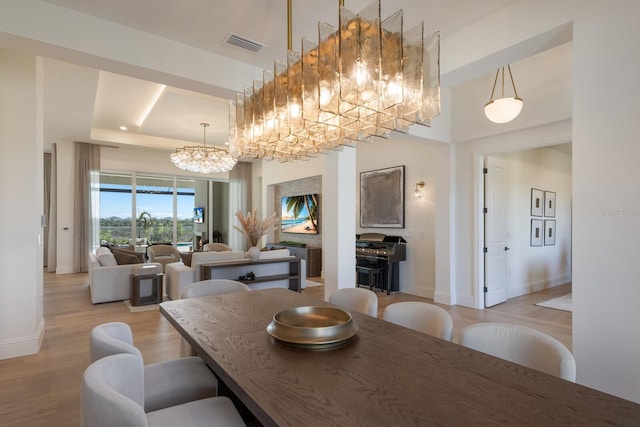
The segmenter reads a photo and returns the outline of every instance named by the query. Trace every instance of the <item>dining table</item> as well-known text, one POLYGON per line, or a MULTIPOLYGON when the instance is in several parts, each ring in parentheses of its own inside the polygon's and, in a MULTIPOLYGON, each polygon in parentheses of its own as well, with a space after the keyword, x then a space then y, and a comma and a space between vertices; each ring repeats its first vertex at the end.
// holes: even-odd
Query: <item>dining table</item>
POLYGON ((367 315, 349 311, 357 327, 356 334, 333 346, 309 346, 292 344, 273 337, 267 330, 275 315, 286 310, 299 307, 332 306, 319 298, 285 289, 266 289, 162 302, 159 310, 207 364, 227 391, 255 417, 254 425, 275 426, 406 426, 445 425, 449 426, 494 425, 540 426, 557 425, 599 425, 640 426, 640 405, 596 390, 367 315))

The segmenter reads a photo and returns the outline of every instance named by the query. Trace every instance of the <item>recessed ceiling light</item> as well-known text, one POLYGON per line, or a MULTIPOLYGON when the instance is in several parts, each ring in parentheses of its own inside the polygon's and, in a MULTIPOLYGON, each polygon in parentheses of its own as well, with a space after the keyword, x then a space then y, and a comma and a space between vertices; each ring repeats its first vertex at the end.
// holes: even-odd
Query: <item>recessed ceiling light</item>
POLYGON ((119 129, 123 131, 127 131, 127 127, 125 126, 120 126, 120 127, 119 129))

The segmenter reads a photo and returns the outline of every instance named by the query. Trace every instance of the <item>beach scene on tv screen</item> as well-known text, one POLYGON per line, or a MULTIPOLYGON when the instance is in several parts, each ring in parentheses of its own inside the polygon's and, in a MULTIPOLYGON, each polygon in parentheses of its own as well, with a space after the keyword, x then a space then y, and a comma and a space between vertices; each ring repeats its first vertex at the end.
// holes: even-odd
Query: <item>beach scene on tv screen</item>
POLYGON ((318 234, 318 194, 307 194, 309 195, 292 196, 282 197, 281 232, 286 233, 313 234, 318 234))

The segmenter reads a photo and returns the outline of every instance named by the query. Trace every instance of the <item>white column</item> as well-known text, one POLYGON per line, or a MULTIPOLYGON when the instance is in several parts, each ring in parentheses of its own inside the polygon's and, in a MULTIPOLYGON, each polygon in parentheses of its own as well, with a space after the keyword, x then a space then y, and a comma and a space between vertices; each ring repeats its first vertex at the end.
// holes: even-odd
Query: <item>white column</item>
POLYGON ((576 359, 578 383, 640 403, 640 342, 638 331, 640 312, 638 305, 640 298, 638 250, 640 239, 640 203, 638 159, 640 152, 638 116, 640 112, 637 101, 640 97, 637 73, 640 63, 637 46, 640 35, 637 18, 640 14, 640 3, 628 0, 616 2, 616 8, 611 8, 609 2, 593 2, 574 23, 573 100, 573 317, 573 352, 576 359))
POLYGON ((331 152, 326 155, 323 189, 322 219, 323 251, 325 294, 325 300, 334 291, 341 288, 355 287, 355 267, 356 199, 356 150, 352 148, 345 148, 344 150, 331 152))
POLYGON ((455 230, 453 226, 455 220, 455 145, 446 144, 438 147, 438 159, 436 171, 436 194, 435 213, 436 217, 435 232, 436 249, 435 254, 435 283, 434 302, 450 305, 456 304, 455 274, 455 230))
POLYGON ((42 249, 43 229, 40 222, 43 211, 43 158, 41 61, 33 55, 0 48, 0 133, 0 237, 0 304, 0 360, 39 352, 44 332, 44 323, 42 309, 43 253, 42 249))

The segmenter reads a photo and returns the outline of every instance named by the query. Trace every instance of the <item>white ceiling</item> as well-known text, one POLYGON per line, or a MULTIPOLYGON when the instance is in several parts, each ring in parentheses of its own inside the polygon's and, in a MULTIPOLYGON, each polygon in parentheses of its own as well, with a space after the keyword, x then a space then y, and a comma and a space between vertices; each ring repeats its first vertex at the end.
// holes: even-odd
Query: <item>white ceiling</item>
MULTIPOLYGON (((45 59, 45 143, 63 140, 126 144, 169 150, 187 143, 201 143, 203 136, 200 122, 208 122, 207 141, 221 146, 228 139, 228 101, 210 96, 53 60, 45 59), (127 126, 127 132, 119 130, 120 126, 127 126)), ((236 1, 188 0, 44 0, 58 5, 213 52, 254 66, 269 67, 273 59, 285 59, 287 26, 286 19, 286 0, 236 1), (260 52, 252 53, 224 44, 232 33, 264 45, 260 52)), ((383 19, 398 9, 403 9, 405 29, 424 21, 426 32, 439 30, 443 37, 478 21, 515 1, 511 0, 382 0, 381 7, 383 19)), ((338 1, 293 0, 293 48, 298 47, 301 36, 314 37, 318 20, 337 25, 338 1)), ((344 5, 357 12, 369 4, 371 0, 347 0, 344 5)))

